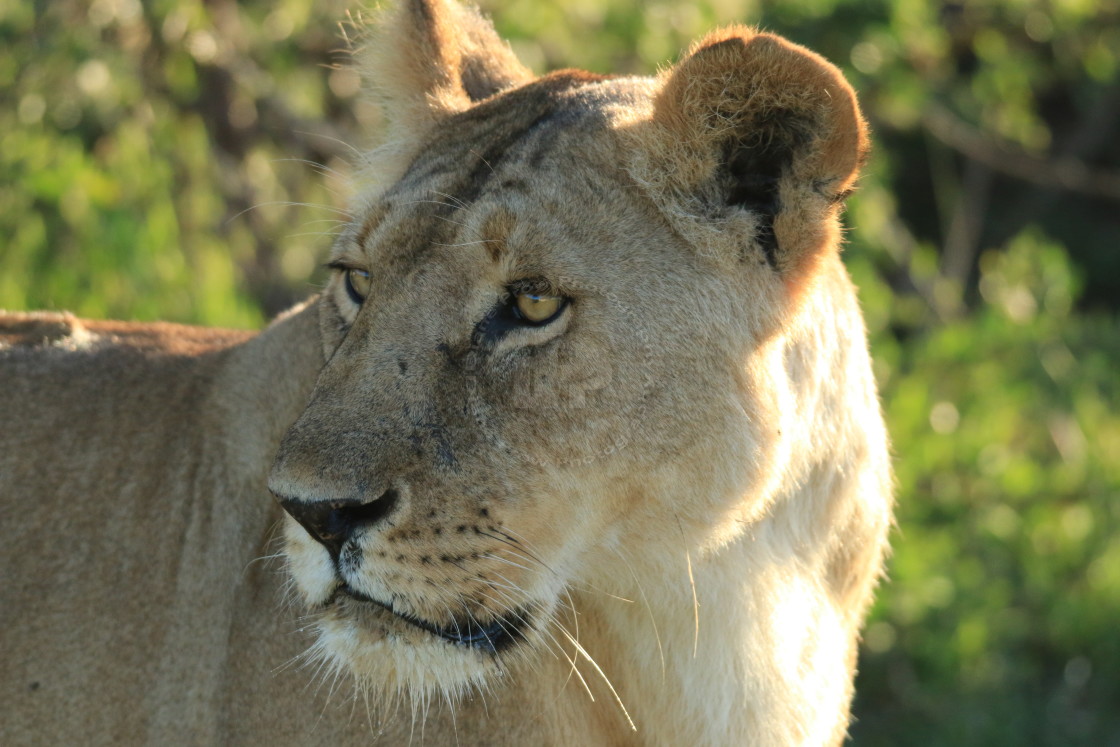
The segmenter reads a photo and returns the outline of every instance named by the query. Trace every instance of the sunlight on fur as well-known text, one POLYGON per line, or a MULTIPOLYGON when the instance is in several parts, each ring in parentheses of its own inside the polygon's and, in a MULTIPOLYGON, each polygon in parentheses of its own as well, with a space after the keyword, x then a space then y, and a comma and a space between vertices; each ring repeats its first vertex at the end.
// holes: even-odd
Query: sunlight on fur
POLYGON ((536 78, 477 11, 450 0, 400 0, 363 33, 363 71, 386 126, 380 142, 359 158, 357 192, 327 260, 332 276, 323 291, 257 334, 173 326, 0 316, 0 386, 12 432, 0 449, 4 499, 19 504, 23 520, 0 545, 29 583, 5 591, 5 608, 25 610, 5 641, 6 729, 18 744, 123 741, 278 744, 837 745, 846 738, 860 630, 881 571, 892 507, 890 460, 856 292, 840 259, 840 214, 866 156, 869 136, 852 89, 832 64, 801 46, 742 25, 715 30, 655 77, 610 77, 568 69, 536 78))

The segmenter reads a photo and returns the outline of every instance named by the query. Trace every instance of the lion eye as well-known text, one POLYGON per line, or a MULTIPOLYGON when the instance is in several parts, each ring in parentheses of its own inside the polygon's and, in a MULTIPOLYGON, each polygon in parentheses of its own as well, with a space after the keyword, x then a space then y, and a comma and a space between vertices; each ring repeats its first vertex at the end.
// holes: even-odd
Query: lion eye
POLYGON ((371 286, 371 277, 368 271, 353 268, 345 270, 344 274, 347 293, 353 302, 360 306, 368 294, 371 286))
POLYGON ((530 323, 539 325, 552 321, 564 309, 564 299, 558 296, 533 294, 529 293, 521 293, 516 296, 515 310, 519 318, 530 323))

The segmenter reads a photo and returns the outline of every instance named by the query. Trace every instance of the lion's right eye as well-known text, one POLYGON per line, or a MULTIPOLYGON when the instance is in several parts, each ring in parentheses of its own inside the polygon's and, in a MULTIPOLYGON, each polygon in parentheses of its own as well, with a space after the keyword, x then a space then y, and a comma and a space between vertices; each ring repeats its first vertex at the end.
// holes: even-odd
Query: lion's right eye
POLYGON ((350 299, 357 305, 361 305, 369 293, 371 285, 370 272, 363 270, 351 268, 344 271, 345 286, 350 299))
POLYGON ((519 293, 515 298, 514 312, 518 318, 533 325, 544 325, 558 317, 565 305, 565 299, 554 295, 543 295, 528 293, 519 293))

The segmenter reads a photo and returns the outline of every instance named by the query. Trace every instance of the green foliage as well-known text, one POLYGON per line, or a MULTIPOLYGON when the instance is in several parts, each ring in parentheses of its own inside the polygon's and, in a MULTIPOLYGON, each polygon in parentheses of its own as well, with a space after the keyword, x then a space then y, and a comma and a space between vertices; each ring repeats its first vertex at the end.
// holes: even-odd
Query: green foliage
POLYGON ((1120 616, 1120 425, 1113 403, 1120 400, 1120 341, 1113 316, 1072 313, 1077 281, 1064 251, 1037 233, 1024 233, 1001 252, 986 253, 981 262, 981 305, 970 317, 929 328, 904 344, 883 393, 896 451, 899 505, 890 583, 883 590, 866 638, 857 708, 856 742, 872 744, 1084 745, 1108 744, 1120 734, 1120 718, 1113 707, 1120 697, 1120 644, 1114 632, 1120 616))
MULTIPOLYGON (((998 0, 859 2, 855 0, 716 0, 625 3, 615 0, 484 0, 516 52, 536 71, 572 65, 605 72, 651 72, 712 27, 738 20, 778 31, 838 62, 856 86, 877 137, 877 149, 850 207, 847 260, 861 291, 897 458, 898 522, 890 571, 866 634, 853 731, 855 744, 1091 745, 1120 743, 1120 457, 1120 350, 1115 299, 1120 297, 1120 137, 1120 0, 998 0)), ((346 38, 361 40, 342 0, 175 0, 0 2, 0 233, 0 308, 68 308, 83 315, 253 326, 315 288, 314 271, 345 212, 351 147, 363 148, 376 130, 377 114, 359 95, 346 38)))
POLYGON ((172 320, 253 327, 303 294, 345 199, 330 192, 339 187, 293 159, 307 159, 343 170, 339 145, 316 131, 342 96, 353 96, 347 75, 331 69, 342 3, 320 3, 313 18, 310 1, 207 6, 199 2, 140 3, 136 0, 97 0, 90 4, 66 0, 48 4, 0 3, 0 40, 7 46, 0 71, 0 231, 8 238, 0 251, 0 308, 65 307, 83 315, 172 320), (293 36, 294 29, 305 24, 318 29, 293 36), (307 133, 294 131, 308 121, 307 133))

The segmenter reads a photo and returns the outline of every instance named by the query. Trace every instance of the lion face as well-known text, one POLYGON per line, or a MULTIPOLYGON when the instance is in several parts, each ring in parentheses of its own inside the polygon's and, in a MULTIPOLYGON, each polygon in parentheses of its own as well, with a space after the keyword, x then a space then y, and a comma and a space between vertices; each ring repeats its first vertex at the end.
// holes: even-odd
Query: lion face
POLYGON ((329 359, 307 410, 285 438, 273 474, 273 490, 296 508, 287 531, 288 553, 299 590, 311 605, 322 608, 323 644, 356 670, 411 681, 448 680, 447 663, 456 661, 464 680, 474 680, 508 652, 541 641, 572 583, 589 583, 596 567, 610 567, 612 547, 631 535, 626 518, 656 512, 637 475, 673 471, 663 463, 690 451, 698 423, 719 423, 735 403, 710 396, 735 387, 734 372, 691 355, 699 341, 729 340, 730 309, 700 309, 730 301, 730 291, 714 272, 687 260, 691 253, 609 156, 619 148, 607 117, 587 101, 630 86, 554 77, 458 116, 424 148, 409 170, 340 240, 332 263, 339 269, 320 306, 329 359))
MULTIPOLYGON (((664 100, 673 80, 607 79, 569 71, 530 81, 502 55, 461 60, 494 32, 470 26, 468 43, 445 38, 447 25, 410 31, 427 42, 399 53, 435 56, 441 74, 417 83, 415 63, 399 75, 424 94, 421 115, 406 90, 398 130, 417 129, 398 149, 399 179, 366 201, 333 250, 335 275, 319 303, 327 361, 306 410, 283 439, 269 485, 287 511, 286 554, 298 594, 316 616, 319 654, 381 689, 460 692, 562 641, 573 587, 604 585, 643 552, 652 558, 685 535, 717 535, 757 484, 770 479, 779 401, 743 364, 762 348, 789 308, 798 242, 828 240, 836 195, 850 176, 805 181, 804 200, 793 184, 799 160, 766 152, 750 161, 723 158, 727 147, 709 146, 703 117, 693 144, 679 141, 672 128, 694 102, 664 100), (817 210, 812 226, 791 239, 776 217, 756 205, 777 205, 779 188, 787 210, 817 210), (664 152, 704 153, 695 163, 658 165, 664 152), (704 180, 686 201, 664 184, 704 180)), ((426 23, 424 14, 404 14, 402 24, 426 23)))

